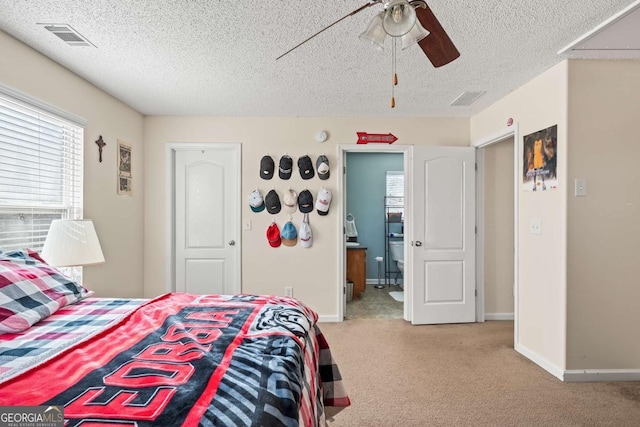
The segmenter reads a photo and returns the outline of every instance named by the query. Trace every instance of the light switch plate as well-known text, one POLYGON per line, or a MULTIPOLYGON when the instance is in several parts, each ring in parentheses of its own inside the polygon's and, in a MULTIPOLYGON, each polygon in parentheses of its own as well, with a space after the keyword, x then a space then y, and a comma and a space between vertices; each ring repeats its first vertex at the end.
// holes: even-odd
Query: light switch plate
POLYGON ((247 218, 246 217, 243 221, 243 229, 247 231, 251 230, 252 228, 252 223, 251 219, 247 218))
POLYGON ((587 195, 587 186, 586 179, 579 178, 575 178, 575 196, 578 197, 586 197, 587 195))

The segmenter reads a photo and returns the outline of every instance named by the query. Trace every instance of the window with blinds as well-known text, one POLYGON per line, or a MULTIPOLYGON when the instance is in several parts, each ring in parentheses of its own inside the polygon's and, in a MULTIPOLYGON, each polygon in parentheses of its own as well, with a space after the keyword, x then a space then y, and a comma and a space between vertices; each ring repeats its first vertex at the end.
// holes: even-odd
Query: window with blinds
POLYGON ((386 171, 386 193, 385 202, 388 212, 393 213, 403 213, 404 201, 404 171, 386 171))
POLYGON ((7 94, 0 87, 0 249, 7 250, 30 248, 38 251, 42 249, 51 221, 55 219, 73 219, 82 218, 83 195, 83 149, 84 127, 56 115, 54 109, 49 110, 7 94))

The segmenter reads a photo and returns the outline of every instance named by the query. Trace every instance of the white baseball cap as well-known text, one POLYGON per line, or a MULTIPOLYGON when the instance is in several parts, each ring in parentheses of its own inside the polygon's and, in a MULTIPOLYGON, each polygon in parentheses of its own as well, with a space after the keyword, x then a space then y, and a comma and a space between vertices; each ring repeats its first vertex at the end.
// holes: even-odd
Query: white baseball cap
POLYGON ((324 188, 321 188, 318 193, 315 206, 318 214, 323 216, 328 214, 329 209, 332 197, 332 195, 330 191, 324 188))
POLYGON ((283 199, 284 203, 285 212, 292 214, 296 212, 297 209, 298 199, 297 193, 294 190, 290 189, 286 191, 283 199))
POLYGON ((298 235, 298 239, 302 247, 307 248, 311 247, 313 241, 311 228, 307 221, 307 215, 305 213, 304 218, 299 230, 298 235))
POLYGON ((249 204, 253 212, 262 212, 265 208, 264 200, 262 195, 260 191, 257 189, 250 193, 249 200, 249 204))

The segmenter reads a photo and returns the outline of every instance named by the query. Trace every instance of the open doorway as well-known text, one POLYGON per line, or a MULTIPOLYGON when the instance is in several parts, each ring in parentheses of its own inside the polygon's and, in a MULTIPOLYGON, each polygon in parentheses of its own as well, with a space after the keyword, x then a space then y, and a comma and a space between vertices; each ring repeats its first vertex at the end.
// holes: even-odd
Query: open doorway
MULTIPOLYGON (((389 292, 404 293, 407 289, 407 283, 395 260, 387 268, 385 257, 391 255, 387 243, 385 223, 385 197, 387 190, 387 171, 399 172, 403 183, 407 183, 403 191, 402 197, 409 195, 407 179, 410 146, 349 145, 339 147, 339 165, 343 172, 340 177, 339 186, 342 191, 342 218, 339 231, 341 238, 339 254, 340 267, 339 280, 340 291, 339 319, 345 319, 348 303, 350 314, 352 307, 360 312, 354 317, 367 318, 408 318, 407 304, 392 297, 389 292), (355 239, 351 235, 347 238, 347 218, 350 213, 349 219, 355 221, 357 232, 355 239), (347 277, 355 275, 352 271, 355 257, 360 273, 355 273, 361 283, 347 283, 347 277), (380 271, 380 282, 378 282, 378 271, 380 271), (347 240, 357 240, 348 244, 347 240)), ((407 251, 406 242, 403 238, 400 252, 402 259, 407 251)), ((404 209, 409 217, 411 211, 404 209)), ((407 215, 401 215, 402 222, 407 215)))
POLYGON ((479 321, 490 320, 514 320, 514 346, 518 341, 518 216, 518 175, 519 153, 517 141, 519 137, 518 123, 512 127, 472 143, 477 149, 478 178, 477 183, 477 214, 478 228, 477 243, 478 265, 476 278, 479 297, 477 303, 479 321))
POLYGON ((404 266, 404 161, 403 154, 398 152, 348 152, 345 157, 346 170, 345 174, 346 190, 345 195, 346 215, 345 220, 347 300, 345 314, 345 319, 370 318, 403 318, 404 306, 403 274, 404 266))

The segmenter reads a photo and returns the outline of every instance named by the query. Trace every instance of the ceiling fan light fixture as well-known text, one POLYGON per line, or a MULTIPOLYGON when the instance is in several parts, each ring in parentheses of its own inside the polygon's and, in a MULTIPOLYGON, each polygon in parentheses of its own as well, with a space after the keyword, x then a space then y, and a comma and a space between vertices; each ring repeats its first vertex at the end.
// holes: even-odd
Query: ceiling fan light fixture
POLYGON ((391 0, 386 6, 383 21, 383 27, 387 34, 393 37, 400 37, 410 32, 417 20, 414 7, 406 0, 391 0))
POLYGON ((415 24, 411 30, 406 34, 401 37, 402 44, 401 49, 404 50, 414 45, 426 37, 430 34, 421 24, 419 20, 416 20, 415 24))
POLYGON ((368 28, 364 32, 360 34, 359 39, 368 46, 372 47, 377 50, 384 50, 384 42, 387 34, 383 27, 382 22, 385 12, 379 12, 372 20, 368 28))

